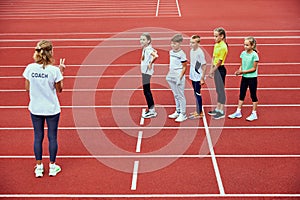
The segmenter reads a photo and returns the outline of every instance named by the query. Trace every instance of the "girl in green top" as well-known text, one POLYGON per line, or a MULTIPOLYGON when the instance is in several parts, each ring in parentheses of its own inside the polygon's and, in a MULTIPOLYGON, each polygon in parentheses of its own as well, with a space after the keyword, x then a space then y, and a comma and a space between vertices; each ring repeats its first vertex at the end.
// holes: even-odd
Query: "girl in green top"
POLYGON ((235 75, 241 75, 242 73, 242 77, 240 87, 240 92, 238 106, 236 112, 228 116, 228 117, 232 119, 236 118, 240 118, 242 117, 241 110, 246 94, 247 88, 249 87, 251 97, 253 104, 253 110, 250 116, 245 119, 249 121, 257 120, 258 118, 256 111, 258 102, 257 96, 256 91, 257 93, 257 74, 258 76, 257 70, 259 59, 256 48, 256 40, 252 37, 247 37, 244 41, 244 45, 245 51, 242 52, 240 56, 241 60, 241 65, 239 69, 235 72, 235 75))

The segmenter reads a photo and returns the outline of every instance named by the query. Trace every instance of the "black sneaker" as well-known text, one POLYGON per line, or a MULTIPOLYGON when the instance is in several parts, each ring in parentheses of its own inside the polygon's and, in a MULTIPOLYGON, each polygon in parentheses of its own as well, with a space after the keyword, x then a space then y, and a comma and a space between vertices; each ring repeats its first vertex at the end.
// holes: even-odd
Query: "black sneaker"
POLYGON ((223 115, 221 112, 217 112, 217 114, 212 117, 215 119, 220 119, 225 117, 225 116, 224 112, 223 115))
POLYGON ((213 111, 209 111, 208 114, 212 116, 215 116, 218 112, 215 110, 211 110, 213 111))

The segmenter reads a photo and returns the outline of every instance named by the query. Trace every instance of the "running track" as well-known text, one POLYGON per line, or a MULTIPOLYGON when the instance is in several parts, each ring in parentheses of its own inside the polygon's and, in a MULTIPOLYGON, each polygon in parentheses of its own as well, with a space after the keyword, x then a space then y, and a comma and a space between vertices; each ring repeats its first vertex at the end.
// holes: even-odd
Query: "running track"
MULTIPOLYGON (((37 3, 31 0, 11 0, 0 2, 0 97, 0 168, 1 172, 0 197, 13 199, 50 198, 143 198, 170 199, 225 198, 300 198, 300 152, 299 119, 300 93, 299 46, 300 42, 299 1, 290 0, 243 2, 235 0, 224 1, 160 0, 118 0, 87 1, 55 0, 37 3), (202 36, 201 43, 209 58, 213 48, 212 29, 221 25, 227 30, 229 47, 227 63, 228 76, 226 84, 227 100, 227 114, 235 110, 238 97, 239 78, 232 75, 238 67, 240 53, 243 49, 242 45, 244 36, 252 35, 257 38, 260 55, 259 74, 259 120, 251 123, 245 121, 245 117, 251 112, 251 102, 248 98, 245 102, 242 119, 216 121, 207 116, 202 121, 187 121, 179 125, 165 117, 175 109, 172 95, 165 81, 167 71, 169 40, 173 33, 180 32, 186 37, 182 48, 188 53, 188 37, 196 33, 202 36), (32 148, 33 132, 27 108, 28 95, 24 90, 24 80, 21 76, 25 66, 32 61, 33 46, 41 39, 50 39, 54 42, 56 59, 64 57, 68 66, 65 76, 65 90, 59 96, 62 107, 59 135, 59 150, 57 162, 62 166, 63 171, 53 179, 45 175, 41 180, 33 177, 34 158, 32 148), (157 62, 153 83, 153 92, 159 115, 155 120, 141 120, 145 102, 140 85, 139 62, 140 51, 138 40, 141 31, 148 31, 152 34, 154 46, 158 48, 160 56, 157 62), (217 5, 222 5, 223 10, 216 12, 217 5)), ((207 80, 207 84, 202 91, 205 113, 215 104, 214 86, 211 80, 207 80)), ((190 85, 187 80, 186 92, 188 113, 194 110, 194 99, 190 85)), ((44 151, 47 156, 47 140, 44 151)), ((43 160, 46 166, 48 157, 43 160)))

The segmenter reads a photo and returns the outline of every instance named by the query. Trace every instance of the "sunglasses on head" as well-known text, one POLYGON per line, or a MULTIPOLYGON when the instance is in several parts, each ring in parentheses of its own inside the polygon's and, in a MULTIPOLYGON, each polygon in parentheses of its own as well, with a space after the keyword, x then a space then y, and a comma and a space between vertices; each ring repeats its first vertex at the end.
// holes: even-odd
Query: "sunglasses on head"
POLYGON ((36 47, 35 51, 37 52, 41 52, 42 49, 37 49, 36 47))

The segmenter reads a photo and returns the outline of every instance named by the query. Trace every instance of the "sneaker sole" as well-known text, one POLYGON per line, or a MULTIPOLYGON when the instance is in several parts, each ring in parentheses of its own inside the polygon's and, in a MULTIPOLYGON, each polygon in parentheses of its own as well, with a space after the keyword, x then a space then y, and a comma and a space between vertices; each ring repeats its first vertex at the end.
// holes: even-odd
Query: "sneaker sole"
POLYGON ((147 116, 142 116, 142 118, 153 118, 157 117, 157 114, 153 115, 147 116))
POLYGON ((188 118, 192 120, 204 118, 201 116, 196 116, 198 117, 192 116, 191 116, 188 118))
POLYGON ((211 116, 214 116, 218 113, 206 113, 211 116))
POLYGON ((225 115, 218 117, 212 117, 215 119, 220 119, 225 118, 225 115))
POLYGON ((60 169, 54 173, 49 173, 49 176, 56 176, 60 171, 61 173, 61 169, 60 169))
POLYGON ((237 119, 235 118, 239 119, 243 117, 242 116, 236 117, 232 117, 228 116, 228 118, 233 119, 237 119))
POLYGON ((258 118, 254 119, 247 119, 245 120, 251 122, 257 120, 258 118))
POLYGON ((36 178, 40 178, 43 177, 43 174, 39 175, 35 175, 36 178))
POLYGON ((176 116, 168 116, 168 118, 172 119, 176 119, 179 115, 178 116, 174 117, 176 116))
POLYGON ((188 119, 186 118, 182 120, 175 120, 175 122, 183 122, 188 119))

